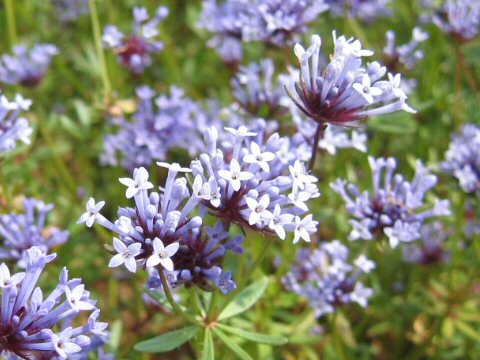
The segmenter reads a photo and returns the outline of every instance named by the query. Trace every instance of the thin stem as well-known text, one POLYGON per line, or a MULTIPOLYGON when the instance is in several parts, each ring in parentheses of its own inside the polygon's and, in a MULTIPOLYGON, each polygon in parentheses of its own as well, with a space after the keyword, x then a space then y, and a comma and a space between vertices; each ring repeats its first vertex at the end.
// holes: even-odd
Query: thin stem
POLYGON ((72 194, 76 194, 77 190, 77 186, 74 179, 64 161, 62 157, 58 153, 55 146, 54 141, 49 133, 48 126, 45 121, 38 121, 40 132, 45 141, 53 156, 53 159, 56 165, 58 170, 66 184, 72 194))
POLYGON ((343 345, 340 332, 338 330, 338 316, 337 312, 334 312, 333 316, 330 321, 331 329, 333 333, 333 339, 335 348, 339 359, 342 360, 346 360, 347 358, 343 345))
POLYGON ((456 67, 454 79, 454 121, 457 128, 458 128, 460 124, 461 112, 461 88, 461 53, 460 48, 458 44, 455 45, 456 61, 456 67))
POLYGON ((159 270, 159 274, 162 282, 162 286, 165 294, 169 303, 173 309, 176 314, 182 317, 188 322, 198 325, 202 325, 201 322, 191 315, 184 312, 174 299, 169 286, 165 275, 163 270, 159 270))
POLYGON ((462 69, 465 74, 465 77, 472 91, 477 95, 478 95, 479 91, 479 86, 476 80, 476 75, 465 60, 465 56, 463 52, 463 49, 461 45, 457 45, 457 54, 460 68, 462 69))
POLYGON ((313 145, 312 149, 312 153, 308 168, 311 172, 313 170, 318 150, 318 146, 320 139, 323 139, 327 125, 326 123, 319 123, 316 131, 313 145))
POLYGON ((246 281, 249 277, 256 269, 261 263, 267 253, 273 242, 276 238, 275 236, 269 236, 265 243, 264 247, 261 250, 258 256, 254 261, 253 265, 250 267, 248 271, 243 277, 246 281))
POLYGON ((16 23, 13 1, 14 0, 5 0, 5 4, 7 17, 8 35, 11 48, 12 48, 17 44, 16 23))
POLYGON ((102 44, 100 27, 96 5, 95 0, 89 0, 89 3, 92 27, 97 55, 99 59, 101 70, 102 81, 104 90, 104 97, 107 103, 110 101, 111 95, 111 85, 108 73, 108 69, 102 44))

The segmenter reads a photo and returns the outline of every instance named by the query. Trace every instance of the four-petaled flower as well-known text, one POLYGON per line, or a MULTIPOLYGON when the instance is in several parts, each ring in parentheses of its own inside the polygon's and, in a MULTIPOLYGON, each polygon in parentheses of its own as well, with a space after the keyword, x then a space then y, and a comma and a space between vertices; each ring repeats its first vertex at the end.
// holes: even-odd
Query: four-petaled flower
POLYGON ((254 174, 245 171, 241 171, 241 168, 237 160, 232 159, 230 163, 230 171, 224 170, 219 170, 218 173, 220 176, 226 180, 228 180, 234 190, 237 191, 241 188, 241 181, 246 181, 252 179, 254 176, 254 174))
POLYGON ((84 293, 84 285, 82 284, 77 286, 71 290, 67 285, 65 288, 65 295, 68 302, 71 308, 76 311, 80 311, 91 310, 95 309, 95 306, 89 302, 82 300, 84 293))
POLYGON ((297 160, 296 160, 293 166, 289 165, 289 170, 293 178, 295 186, 301 188, 299 189, 303 189, 305 184, 313 183, 317 183, 317 178, 311 175, 307 174, 303 165, 301 161, 297 160))
POLYGON ((108 267, 115 267, 125 264, 126 268, 131 272, 136 273, 137 265, 135 257, 141 253, 142 253, 142 243, 133 243, 127 247, 120 239, 114 238, 113 243, 114 247, 118 254, 115 255, 110 261, 108 267))
POLYGON ((301 239, 307 242, 311 241, 310 237, 310 233, 316 232, 316 226, 318 222, 312 220, 313 216, 310 214, 301 219, 299 216, 295 216, 295 225, 294 238, 293 243, 297 243, 301 239))
POLYGON ((251 153, 245 156, 243 159, 244 162, 252 164, 257 164, 263 171, 267 172, 271 171, 268 162, 273 160, 275 157, 274 153, 270 152, 262 152, 260 147, 257 143, 253 142, 250 145, 251 153))
POLYGON ((145 168, 141 167, 134 170, 134 179, 126 178, 120 178, 119 181, 127 187, 126 193, 126 197, 129 199, 133 197, 141 190, 147 190, 153 188, 153 184, 148 181, 149 174, 145 168))
POLYGON ((174 265, 171 257, 178 251, 179 247, 179 243, 177 242, 170 244, 165 247, 163 243, 159 238, 155 238, 153 242, 153 246, 154 254, 149 257, 146 264, 147 267, 153 267, 159 264, 161 264, 166 270, 170 271, 174 271, 174 265))
POLYGON ((86 209, 87 211, 83 214, 81 216, 77 222, 77 224, 80 224, 85 222, 87 227, 92 227, 94 222, 97 218, 99 212, 103 207, 105 205, 105 201, 101 201, 96 204, 94 198, 91 197, 88 201, 86 205, 86 209))
POLYGON ((374 100, 374 96, 378 96, 382 94, 383 92, 381 88, 371 86, 371 81, 370 77, 366 74, 364 74, 362 78, 362 83, 355 83, 353 84, 353 88, 363 96, 366 101, 370 104, 372 104, 374 100))
POLYGON ((271 212, 267 208, 270 203, 270 198, 268 194, 266 194, 261 197, 259 201, 255 199, 248 197, 245 199, 248 206, 251 211, 249 218, 249 225, 253 225, 259 222, 263 219, 271 219, 273 216, 271 212))
POLYGON ((285 228, 284 230, 284 225, 292 222, 294 218, 294 215, 288 213, 284 214, 281 214, 281 208, 279 204, 275 204, 274 210, 272 216, 272 217, 269 223, 269 228, 275 231, 278 236, 283 240, 285 239, 286 235, 285 228))

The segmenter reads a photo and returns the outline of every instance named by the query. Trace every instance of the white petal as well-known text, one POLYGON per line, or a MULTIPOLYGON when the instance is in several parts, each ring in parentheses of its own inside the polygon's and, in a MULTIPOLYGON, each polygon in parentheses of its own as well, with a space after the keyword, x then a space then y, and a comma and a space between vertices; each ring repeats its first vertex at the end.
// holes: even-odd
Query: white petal
POLYGON ((179 248, 179 244, 180 243, 176 242, 169 245, 165 248, 165 252, 167 253, 168 257, 172 257, 178 250, 179 248))
POLYGON ((149 257, 146 263, 146 266, 149 267, 153 267, 159 264, 161 261, 160 256, 159 258, 158 254, 153 254, 153 255, 149 257))
POLYGON ((114 237, 113 240, 113 245, 116 251, 121 254, 125 253, 128 249, 126 245, 120 240, 119 239, 114 237))
POLYGON ((174 270, 174 266, 173 261, 169 258, 164 258, 166 259, 161 259, 160 263, 165 269, 169 271, 173 271, 174 270))
POLYGON ((115 267, 119 266, 125 262, 125 259, 122 254, 118 254, 111 258, 111 259, 108 265, 108 267, 115 267))
POLYGON ((126 267, 130 272, 135 273, 137 268, 137 264, 135 259, 132 257, 129 258, 125 260, 125 265, 126 267))

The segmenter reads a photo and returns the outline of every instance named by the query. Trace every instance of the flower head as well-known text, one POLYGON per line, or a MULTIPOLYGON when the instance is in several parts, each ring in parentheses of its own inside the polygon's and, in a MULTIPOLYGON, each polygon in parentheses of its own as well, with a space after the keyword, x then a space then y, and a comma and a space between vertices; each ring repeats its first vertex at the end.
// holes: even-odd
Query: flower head
POLYGON ((105 47, 113 49, 116 51, 118 59, 122 65, 134 73, 142 73, 145 69, 151 65, 152 61, 150 54, 162 52, 164 46, 162 42, 155 39, 159 36, 158 26, 168 14, 168 10, 165 6, 157 8, 155 15, 150 21, 147 9, 142 7, 137 7, 133 9, 134 21, 134 32, 129 38, 114 25, 107 25, 102 38, 104 43, 105 47))
MULTIPOLYGON (((24 273, 19 273, 10 277, 10 272, 4 263, 0 265, 0 281, 2 288, 1 317, 0 336, 2 340, 0 351, 2 358, 12 354, 21 358, 37 358, 66 359, 88 349, 91 345, 92 340, 99 336, 95 333, 98 328, 94 321, 100 315, 95 306, 95 301, 90 298, 90 293, 86 291, 80 279, 68 279, 68 272, 66 268, 62 270, 59 283, 49 296, 44 299, 41 288, 37 287, 37 282, 46 264, 55 259, 55 254, 45 255, 40 248, 34 246, 26 251, 26 268, 24 273), (95 316, 88 325, 80 326, 74 328, 69 325, 80 314, 91 310, 95 316)), ((106 323, 102 323, 102 330, 106 327, 106 323)), ((106 337, 107 333, 103 332, 101 336, 106 337)))
POLYGON ((56 246, 65 243, 69 236, 69 232, 53 227, 47 227, 45 223, 49 213, 53 210, 54 206, 32 198, 26 198, 23 202, 24 213, 11 213, 0 216, 0 239, 4 241, 0 250, 0 259, 9 260, 15 260, 20 267, 25 267, 25 252, 29 249, 34 246, 40 249, 45 253, 50 253, 51 249, 56 246))
POLYGON ((22 141, 27 144, 30 144, 30 136, 33 131, 27 119, 23 117, 20 117, 21 112, 29 109, 31 105, 31 101, 22 97, 23 96, 17 94, 13 101, 9 101, 6 96, 0 94, 0 155, 3 153, 8 152, 14 149, 18 140, 22 141))
POLYGON ((463 191, 480 196, 480 158, 478 154, 480 153, 480 127, 473 124, 465 124, 460 131, 452 136, 452 141, 445 155, 445 160, 442 164, 442 169, 451 174, 458 180, 459 184, 463 191))
POLYGON ((305 50, 300 44, 295 44, 294 51, 299 60, 301 69, 298 82, 295 83, 295 90, 287 88, 290 96, 298 108, 306 115, 319 124, 333 124, 345 126, 351 126, 368 117, 402 110, 414 112, 405 102, 407 96, 400 90, 398 85, 382 79, 386 73, 386 69, 377 62, 370 63, 365 68, 362 64, 362 57, 371 56, 373 52, 362 49, 359 40, 347 39, 343 36, 338 37, 334 35, 335 50, 328 65, 323 67, 320 60, 321 38, 317 35, 312 35, 312 45, 305 50))
POLYGON ((401 242, 410 242, 419 238, 421 229, 428 218, 450 215, 449 204, 448 200, 436 200, 433 206, 427 207, 425 203, 426 194, 436 185, 437 179, 419 160, 417 164, 415 176, 411 182, 406 181, 402 175, 393 173, 397 167, 395 158, 383 158, 375 159, 370 156, 369 161, 373 174, 373 192, 360 192, 356 185, 340 180, 330 185, 332 189, 341 195, 346 204, 347 211, 355 218, 349 222, 354 226, 348 239, 353 240, 361 239, 372 240, 383 233, 388 237, 391 246, 395 247, 401 242))
POLYGON ((337 240, 331 242, 321 244, 319 248, 313 250, 301 249, 297 256, 297 263, 282 281, 288 289, 307 299, 315 311, 317 318, 333 312, 339 307, 355 302, 365 308, 368 304, 368 300, 373 294, 373 289, 364 287, 363 283, 359 281, 361 275, 369 272, 375 268, 375 264, 362 255, 351 264, 348 259, 350 250, 337 240))
POLYGON ((59 51, 55 45, 49 44, 37 44, 30 49, 23 45, 14 46, 13 55, 3 55, 0 59, 0 81, 9 84, 21 84, 27 86, 36 86, 41 82, 51 63, 53 56, 57 55, 59 51))

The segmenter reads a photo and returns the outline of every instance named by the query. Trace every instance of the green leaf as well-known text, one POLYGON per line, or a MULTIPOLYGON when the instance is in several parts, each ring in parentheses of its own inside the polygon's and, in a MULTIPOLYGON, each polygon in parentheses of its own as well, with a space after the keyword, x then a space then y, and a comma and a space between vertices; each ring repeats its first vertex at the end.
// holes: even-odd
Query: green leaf
POLYGON ((178 347, 188 341, 195 336, 195 334, 199 331, 199 327, 195 326, 189 326, 184 328, 166 333, 161 335, 139 343, 135 345, 134 349, 141 352, 158 353, 167 352, 172 350, 178 347))
POLYGON ((253 360, 253 358, 231 339, 225 334, 217 328, 213 328, 213 332, 223 341, 225 345, 231 349, 240 359, 245 360, 253 360))
POLYGON ((251 341, 265 344, 276 345, 281 345, 287 343, 288 339, 282 336, 273 335, 269 335, 260 333, 247 331, 239 328, 229 326, 222 324, 220 324, 217 326, 226 331, 243 338, 247 339, 251 341))
POLYGON ((212 335, 210 329, 207 328, 205 331, 204 339, 202 356, 202 360, 215 360, 215 357, 214 348, 212 335))
POLYGON ((455 324, 458 330, 468 336, 474 340, 478 342, 480 342, 480 334, 475 328, 468 324, 462 321, 456 321, 455 324))
POLYGON ((218 320, 222 320, 239 314, 245 311, 257 302, 266 290, 268 283, 268 277, 264 277, 259 280, 253 283, 241 291, 223 310, 220 314, 218 320))
POLYGON ((123 333, 123 324, 121 320, 115 320, 110 329, 110 337, 109 342, 111 349, 115 352, 119 349, 121 340, 121 337, 123 333))

